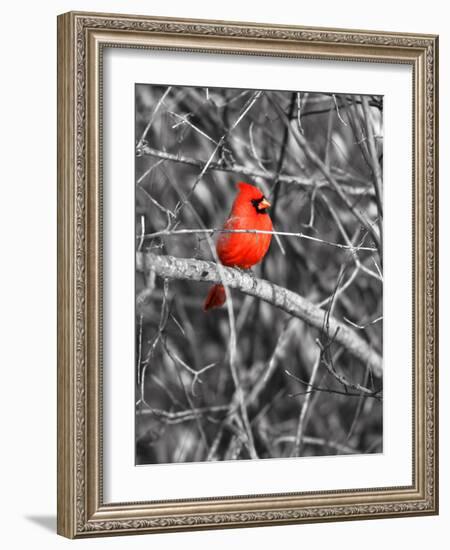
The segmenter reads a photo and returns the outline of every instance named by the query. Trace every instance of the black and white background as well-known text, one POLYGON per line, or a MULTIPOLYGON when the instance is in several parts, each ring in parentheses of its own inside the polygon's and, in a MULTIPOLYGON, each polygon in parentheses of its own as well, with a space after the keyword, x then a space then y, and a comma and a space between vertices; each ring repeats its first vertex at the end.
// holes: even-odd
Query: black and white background
POLYGON ((136 271, 136 464, 347 454, 376 453, 382 452, 382 375, 363 354, 355 354, 339 340, 343 333, 331 327, 333 320, 339 321, 381 361, 383 312, 382 231, 383 97, 325 93, 185 87, 138 84, 135 89, 136 125, 136 250, 148 259, 136 271), (183 277, 184 265, 174 274, 151 269, 155 253, 170 263, 174 257, 189 261, 214 260, 211 247, 230 210, 239 180, 259 185, 273 205, 270 211, 275 233, 269 251, 262 263, 253 269, 255 276, 295 293, 325 313, 320 327, 310 317, 287 313, 275 305, 273 300, 264 301, 232 289, 232 316, 226 307, 205 314, 201 306, 210 285, 183 277))

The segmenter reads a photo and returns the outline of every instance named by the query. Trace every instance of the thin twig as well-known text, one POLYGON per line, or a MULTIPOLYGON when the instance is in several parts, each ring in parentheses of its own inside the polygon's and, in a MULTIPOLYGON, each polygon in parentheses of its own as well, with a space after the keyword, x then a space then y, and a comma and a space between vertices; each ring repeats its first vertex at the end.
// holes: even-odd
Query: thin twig
POLYGON ((375 319, 364 324, 358 324, 353 322, 346 317, 344 316, 343 318, 347 323, 356 328, 359 329, 363 330, 370 326, 371 326, 379 322, 383 319, 383 316, 380 316, 375 319))
MULTIPOLYGON (((355 429, 358 421, 362 412, 363 407, 367 396, 362 394, 358 402, 352 422, 352 423, 347 435, 347 441, 349 441, 352 436, 355 429)), ((367 367, 366 369, 362 383, 365 387, 367 385, 370 370, 367 367)))
MULTIPOLYGON (((300 456, 301 446, 303 435, 306 428, 307 419, 307 415, 311 397, 311 392, 308 392, 306 395, 302 406, 300 412, 296 434, 293 449, 291 456, 300 456)), ((308 386, 308 390, 312 388, 315 383, 316 376, 320 365, 321 354, 318 350, 316 361, 315 359, 308 386)))
POLYGON ((159 159, 158 161, 153 164, 137 179, 136 183, 139 187, 141 183, 142 183, 144 179, 146 179, 149 174, 160 165, 165 162, 165 159, 159 159))
MULTIPOLYGON (((207 455, 209 449, 209 445, 207 437, 202 422, 202 416, 196 412, 195 417, 195 421, 201 438, 205 447, 207 455)), ((189 406, 194 412, 196 408, 192 398, 186 388, 181 374, 177 368, 176 372, 181 388, 182 386, 183 391, 189 406)), ((166 344, 165 348, 169 356, 176 363, 173 358, 170 354, 168 350, 166 344)), ((191 388, 192 393, 194 388, 191 388)))
POLYGON ((145 128, 141 137, 138 144, 138 148, 143 145, 143 144, 148 133, 153 123, 157 113, 161 106, 164 102, 167 96, 170 92, 172 88, 172 86, 168 86, 168 87, 163 94, 153 110, 150 118, 148 123, 145 128))
POLYGON ((369 162, 370 160, 373 175, 376 200, 378 211, 380 236, 382 243, 383 231, 383 226, 382 222, 383 216, 383 206, 382 201, 383 189, 383 185, 381 169, 377 154, 374 136, 374 130, 367 96, 363 95, 361 98, 362 107, 364 114, 366 127, 369 156, 369 162))
POLYGON ((139 386, 140 382, 140 377, 141 373, 140 371, 141 367, 142 353, 142 338, 143 320, 143 316, 144 315, 140 314, 139 319, 139 326, 138 341, 138 345, 137 374, 137 383, 139 386))
POLYGON ((323 364, 331 375, 334 378, 343 386, 371 396, 374 395, 375 392, 366 387, 362 386, 361 384, 352 382, 347 379, 344 375, 338 373, 328 361, 324 357, 324 352, 325 348, 322 343, 318 340, 316 340, 322 352, 321 360, 321 364, 323 364))
POLYGON ((179 119, 181 121, 172 127, 173 128, 177 127, 180 124, 185 124, 192 128, 193 130, 211 142, 216 145, 218 145, 217 141, 216 141, 203 131, 195 125, 188 120, 188 115, 182 116, 174 112, 170 111, 168 111, 171 115, 179 119))
POLYGON ((229 405, 210 406, 171 412, 151 407, 146 404, 144 408, 140 409, 139 414, 144 415, 152 415, 163 419, 170 424, 174 424, 192 421, 199 415, 205 415, 213 413, 228 411, 230 407, 229 405))
POLYGON ((191 367, 182 359, 167 345, 167 341, 164 339, 163 341, 165 350, 171 359, 177 364, 178 364, 188 371, 193 377, 191 385, 191 391, 192 395, 196 396, 195 390, 195 386, 197 383, 202 384, 203 382, 200 377, 203 373, 209 370, 217 365, 216 361, 203 367, 198 370, 196 370, 191 367))
POLYGON ((377 249, 373 247, 363 246, 356 246, 352 244, 341 244, 328 241, 299 232, 270 231, 251 229, 225 229, 221 228, 203 229, 181 229, 173 230, 165 228, 165 229, 149 234, 145 234, 145 238, 152 238, 164 236, 190 234, 204 234, 227 233, 239 233, 262 234, 268 234, 276 236, 296 237, 331 246, 342 249, 345 249, 353 251, 361 250, 366 251, 376 251, 377 249))
POLYGON ((166 215, 167 221, 166 230, 170 230, 169 229, 172 225, 172 220, 173 222, 176 218, 175 214, 170 210, 164 206, 159 203, 147 190, 140 185, 138 187, 145 195, 150 201, 153 204, 162 212, 166 215))
POLYGON ((145 237, 145 216, 143 215, 142 214, 140 218, 141 222, 141 233, 139 237, 139 241, 137 249, 139 251, 141 251, 142 247, 145 237))
MULTIPOLYGON (((380 237, 374 229, 373 225, 351 202, 335 178, 322 161, 314 151, 303 134, 297 132, 292 135, 307 157, 316 167, 330 184, 350 211, 355 217, 369 232, 377 245, 380 246, 380 237)), ((287 116, 281 108, 276 102, 272 102, 278 112, 282 118, 287 119, 287 116)))
MULTIPOLYGON (((302 124, 302 115, 303 117, 302 110, 302 103, 301 92, 297 92, 296 96, 297 102, 297 122, 299 130, 303 135, 304 131, 302 124)), ((304 100, 306 101, 308 94, 306 91, 304 100)))
MULTIPOLYGON (((374 136, 374 130, 371 117, 368 99, 364 94, 361 98, 362 106, 365 118, 367 136, 367 140, 373 174, 375 182, 376 195, 380 208, 382 205, 382 188, 383 186, 381 170, 377 154, 374 136)), ((382 207, 379 215, 382 217, 382 207)))
POLYGON ((260 158, 257 153, 254 141, 253 133, 254 121, 252 121, 249 126, 249 135, 250 147, 252 154, 258 165, 266 174, 268 171, 260 158))
POLYGON ((146 373, 152 357, 157 345, 161 339, 168 319, 169 310, 167 297, 168 291, 168 279, 164 279, 164 287, 163 301, 157 335, 153 339, 146 357, 142 364, 143 366, 141 374, 140 387, 140 400, 145 403, 145 383, 146 373))
POLYGON ((345 396, 346 397, 355 397, 359 398, 362 395, 373 398, 379 401, 381 400, 380 391, 372 391, 370 395, 359 392, 354 392, 347 390, 338 390, 323 386, 311 385, 309 381, 302 380, 302 379, 292 373, 287 369, 285 369, 285 374, 294 379, 301 384, 306 387, 311 386, 309 390, 287 394, 290 398, 308 395, 310 393, 315 393, 319 392, 345 396))
POLYGON ((272 354, 269 360, 267 368, 263 375, 258 378, 256 383, 249 394, 246 401, 247 405, 251 404, 256 401, 256 400, 267 385, 272 377, 285 354, 286 349, 292 335, 293 321, 296 318, 290 318, 286 323, 278 339, 272 354))
MULTIPOLYGON (((349 446, 341 444, 337 442, 320 438, 309 436, 302 436, 302 442, 306 444, 319 446, 324 447, 328 447, 347 454, 358 454, 361 452, 349 446)), ((280 436, 274 440, 274 445, 278 445, 282 443, 293 443, 295 440, 295 436, 285 435, 287 436, 280 436)))
MULTIPOLYGON (((345 122, 340 113, 340 111, 336 97, 336 95, 334 94, 332 94, 333 99, 335 107, 336 112, 339 119, 345 126, 348 126, 348 124, 349 123, 345 122)), ((331 113, 331 108, 330 111, 331 113)))

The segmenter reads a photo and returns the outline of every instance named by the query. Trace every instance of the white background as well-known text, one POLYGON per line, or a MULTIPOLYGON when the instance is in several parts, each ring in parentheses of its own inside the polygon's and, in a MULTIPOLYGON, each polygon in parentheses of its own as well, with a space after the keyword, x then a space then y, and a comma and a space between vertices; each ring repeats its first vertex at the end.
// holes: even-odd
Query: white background
MULTIPOLYGON (((163 4, 132 1, 68 1, 37 3, 17 0, 2 7, 0 112, 1 156, 0 240, 2 247, 0 298, 1 340, 1 436, 0 471, 2 546, 6 548, 60 548, 69 544, 87 547, 145 548, 172 549, 272 548, 279 545, 297 547, 364 549, 389 548, 398 543, 412 550, 426 547, 447 548, 450 530, 449 451, 450 405, 444 390, 450 386, 449 365, 449 345, 445 346, 445 337, 450 329, 448 284, 441 287, 441 435, 441 517, 354 522, 148 536, 70 542, 54 535, 56 504, 56 135, 56 14, 72 9, 78 9, 295 24, 441 33, 441 66, 447 65, 450 52, 450 34, 445 4, 437 1, 398 3, 382 0, 363 5, 359 0, 308 2, 298 3, 286 0, 263 4, 230 0, 226 2, 166 0, 163 4)), ((448 151, 450 147, 450 130, 446 121, 450 120, 450 84, 448 71, 442 71, 440 116, 442 123, 440 146, 442 152, 441 173, 441 235, 446 236, 450 233, 450 219, 445 210, 450 203, 448 151)), ((448 281, 450 276, 449 256, 441 245, 441 281, 448 281)))
POLYGON ((412 266, 410 245, 399 248, 397 242, 412 243, 411 218, 411 194, 412 164, 412 131, 411 127, 412 71, 409 66, 291 59, 274 59, 250 56, 208 56, 189 53, 161 52, 111 48, 104 55, 104 220, 105 233, 104 368, 104 496, 106 502, 131 502, 148 500, 150 488, 153 500, 309 491, 330 489, 402 486, 411 484, 411 382, 412 378, 411 354, 412 266), (384 371, 384 412, 383 453, 374 455, 250 461, 231 461, 134 467, 134 380, 130 375, 134 370, 134 281, 135 226, 134 183, 134 83, 149 81, 160 83, 252 87, 310 91, 332 89, 344 92, 384 94, 384 233, 396 237, 386 239, 384 251, 384 317, 383 353, 384 371))

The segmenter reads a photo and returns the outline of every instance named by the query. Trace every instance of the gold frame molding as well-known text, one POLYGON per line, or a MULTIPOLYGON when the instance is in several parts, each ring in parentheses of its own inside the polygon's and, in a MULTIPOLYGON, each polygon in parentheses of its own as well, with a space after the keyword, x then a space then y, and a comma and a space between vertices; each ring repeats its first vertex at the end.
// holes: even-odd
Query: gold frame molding
POLYGON ((58 17, 58 528, 58 533, 70 538, 91 536, 265 525, 434 514, 438 514, 438 325, 438 221, 437 126, 438 104, 438 37, 433 35, 404 34, 229 22, 70 12, 58 17), (295 57, 409 64, 413 69, 414 154, 413 159, 413 258, 414 262, 413 391, 414 400, 413 437, 413 482, 412 486, 368 489, 155 502, 104 504, 102 500, 102 344, 101 141, 101 89, 102 50, 104 46, 295 57))

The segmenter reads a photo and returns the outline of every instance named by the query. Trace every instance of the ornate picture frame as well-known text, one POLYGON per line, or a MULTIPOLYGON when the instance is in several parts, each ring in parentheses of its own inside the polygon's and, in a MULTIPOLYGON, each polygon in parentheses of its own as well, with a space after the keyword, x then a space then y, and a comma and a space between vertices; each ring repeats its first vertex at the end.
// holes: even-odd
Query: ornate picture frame
POLYGON ((311 28, 244 23, 69 12, 58 17, 58 533, 70 538, 213 528, 222 528, 438 514, 438 197, 438 36, 365 31, 311 28), (405 486, 315 491, 167 500, 154 500, 150 490, 146 502, 104 502, 103 453, 103 300, 102 195, 103 178, 102 135, 102 56, 105 47, 222 54, 242 54, 280 58, 403 64, 411 66, 413 75, 412 230, 413 267, 412 388, 413 399, 412 438, 412 485, 405 486))

